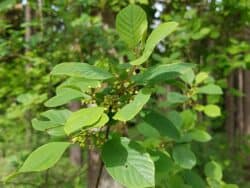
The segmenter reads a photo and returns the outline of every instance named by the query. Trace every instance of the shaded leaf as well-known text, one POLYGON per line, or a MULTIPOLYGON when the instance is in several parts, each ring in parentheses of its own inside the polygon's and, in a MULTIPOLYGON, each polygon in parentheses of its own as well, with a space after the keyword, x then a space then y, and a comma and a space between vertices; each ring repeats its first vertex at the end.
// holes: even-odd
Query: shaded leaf
POLYGON ((148 111, 144 118, 143 119, 146 123, 156 130, 161 136, 171 138, 177 140, 180 138, 180 133, 179 131, 171 121, 166 117, 156 112, 152 111, 148 111))
POLYGON ((178 145, 174 147, 173 152, 173 158, 176 163, 181 167, 185 169, 191 169, 195 166, 196 162, 196 158, 193 152, 185 145, 178 145))
POLYGON ((194 66, 193 64, 183 63, 174 63, 170 64, 167 64, 159 65, 149 68, 144 72, 133 77, 133 80, 136 82, 141 84, 149 82, 164 81, 173 79, 184 73, 189 70, 189 68, 194 66))
POLYGON ((148 153, 145 152, 141 146, 134 142, 128 139, 123 137, 124 138, 116 138, 108 141, 103 147, 102 154, 102 158, 104 162, 106 168, 109 174, 117 181, 123 185, 129 188, 134 188, 155 187, 155 174, 154 176, 155 171, 154 164, 148 153))

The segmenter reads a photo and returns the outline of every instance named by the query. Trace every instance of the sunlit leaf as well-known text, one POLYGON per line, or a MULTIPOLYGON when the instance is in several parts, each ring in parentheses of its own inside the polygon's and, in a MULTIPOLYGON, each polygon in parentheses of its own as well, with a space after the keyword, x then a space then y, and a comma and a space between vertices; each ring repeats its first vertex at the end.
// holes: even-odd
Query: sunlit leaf
POLYGON ((56 65, 53 69, 51 73, 53 75, 63 75, 75 77, 82 77, 87 79, 96 80, 105 80, 113 77, 111 73, 108 72, 94 66, 84 63, 75 63, 71 62, 73 63, 63 63, 56 65))
POLYGON ((40 147, 31 153, 22 166, 19 170, 19 172, 36 172, 45 170, 55 165, 57 161, 61 158, 62 155, 69 146, 71 144, 68 142, 51 142, 49 143, 44 145, 40 147))
POLYGON ((141 89, 138 94, 134 97, 133 101, 123 107, 114 115, 113 119, 123 121, 128 121, 135 117, 138 112, 140 111, 150 98, 151 93, 150 90, 146 89, 141 89))
POLYGON ((136 5, 132 4, 125 8, 120 11, 116 18, 116 29, 121 39, 129 45, 129 47, 134 47, 142 40, 143 36, 147 29, 147 19, 146 14, 142 8, 136 5))

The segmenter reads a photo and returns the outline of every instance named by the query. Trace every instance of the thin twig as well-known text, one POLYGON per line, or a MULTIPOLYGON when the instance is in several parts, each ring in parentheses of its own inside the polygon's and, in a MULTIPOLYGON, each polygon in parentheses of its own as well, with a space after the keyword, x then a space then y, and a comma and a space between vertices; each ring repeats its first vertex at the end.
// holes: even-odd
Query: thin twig
MULTIPOLYGON (((98 174, 95 188, 98 188, 100 183, 101 178, 104 165, 104 163, 101 159, 101 162, 98 174)), ((107 125, 107 126, 105 137, 106 141, 107 140, 109 135, 110 129, 110 125, 107 125)))

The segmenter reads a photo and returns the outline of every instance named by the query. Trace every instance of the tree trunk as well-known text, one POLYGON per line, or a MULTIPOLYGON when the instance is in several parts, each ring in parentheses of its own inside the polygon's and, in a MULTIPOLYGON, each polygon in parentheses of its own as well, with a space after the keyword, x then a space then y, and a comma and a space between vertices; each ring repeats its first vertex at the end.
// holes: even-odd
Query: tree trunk
POLYGON ((225 109, 227 113, 225 124, 226 129, 229 141, 229 142, 232 146, 233 143, 234 137, 235 117, 235 110, 234 112, 235 106, 235 100, 231 93, 230 93, 229 89, 234 87, 234 75, 232 72, 228 77, 228 88, 226 92, 225 101, 225 109))
POLYGON ((244 100, 244 132, 247 136, 248 135, 250 134, 250 71, 248 70, 244 72, 244 95, 245 93, 244 97, 243 102, 244 100))
MULTIPOLYGON (((237 134, 239 138, 240 139, 244 132, 244 111, 243 106, 244 108, 243 102, 243 98, 242 96, 238 96, 236 100, 237 110, 236 123, 237 129, 237 134)), ((236 84, 237 82, 238 91, 241 91, 239 92, 244 93, 244 91, 243 86, 244 88, 243 81, 243 69, 242 71, 241 69, 237 71, 237 78, 236 76, 237 81, 236 84)))
POLYGON ((40 22, 40 28, 42 32, 43 30, 43 13, 42 9, 43 5, 43 1, 41 0, 37 0, 38 8, 38 12, 37 12, 40 22))
POLYGON ((29 50, 27 46, 29 46, 27 45, 31 37, 31 26, 30 28, 29 24, 31 21, 31 9, 29 3, 29 1, 27 0, 25 7, 25 23, 29 25, 26 25, 25 30, 25 40, 27 47, 26 45, 26 51, 28 51, 29 50))

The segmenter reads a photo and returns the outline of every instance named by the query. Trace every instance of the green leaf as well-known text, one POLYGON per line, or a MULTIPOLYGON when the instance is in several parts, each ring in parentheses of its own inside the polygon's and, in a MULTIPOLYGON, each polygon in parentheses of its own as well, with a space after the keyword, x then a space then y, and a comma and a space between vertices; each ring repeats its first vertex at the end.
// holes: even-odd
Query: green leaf
POLYGON ((208 116, 213 118, 221 116, 221 112, 220 108, 216 105, 212 105, 213 104, 209 105, 206 105, 203 110, 204 110, 204 113, 208 116))
POLYGON ((71 77, 69 78, 58 87, 58 89, 61 88, 66 87, 70 87, 75 88, 83 92, 89 91, 92 88, 96 88, 101 86, 100 81, 96 80, 92 80, 84 78, 78 77, 71 77))
POLYGON ((223 175, 222 172, 221 166, 216 162, 214 161, 212 161, 208 163, 205 166, 205 175, 210 178, 220 181, 221 180, 223 175))
POLYGON ((181 112, 181 114, 183 125, 182 124, 183 129, 187 130, 192 129, 195 125, 197 118, 197 116, 195 112, 191 110, 184 110, 186 111, 181 112))
POLYGON ((191 169, 195 166, 196 162, 196 158, 194 154, 190 149, 190 148, 185 145, 177 145, 179 146, 175 146, 173 150, 173 158, 176 163, 181 167, 185 169, 191 169))
POLYGON ((45 131, 49 134, 49 135, 59 137, 66 136, 66 134, 64 130, 64 126, 60 126, 58 127, 50 128, 45 131))
POLYGON ((238 185, 232 184, 224 184, 223 183, 222 188, 238 188, 238 185))
POLYGON ((51 142, 40 147, 31 153, 22 166, 19 170, 18 172, 22 172, 20 173, 27 172, 37 172, 45 170, 55 165, 55 164, 61 157, 70 144, 69 142, 51 142))
POLYGON ((157 130, 149 124, 145 122, 141 122, 143 123, 138 124, 136 127, 139 133, 141 133, 144 137, 155 138, 160 138, 160 134, 158 130, 157 130))
POLYGON ((175 22, 168 22, 160 24, 156 29, 154 29, 148 38, 146 42, 144 50, 142 56, 135 60, 131 62, 130 63, 130 64, 135 65, 139 65, 143 63, 149 58, 157 44, 166 37, 177 29, 178 24, 175 22))
POLYGON ((63 75, 75 77, 80 77, 92 80, 105 80, 113 77, 111 73, 108 72, 94 66, 84 63, 62 63, 57 65, 53 68, 53 69, 51 73, 53 75, 63 75))
POLYGON ((103 113, 99 120, 90 127, 93 128, 100 128, 107 124, 107 123, 109 120, 108 114, 107 116, 105 113, 103 113))
POLYGON ((134 97, 133 101, 123 107, 114 115, 113 119, 123 121, 128 121, 132 119, 136 116, 136 114, 140 112, 143 107, 147 102, 150 98, 151 92, 150 90, 143 88, 145 89, 141 89, 138 94, 134 97))
POLYGON ((180 77, 182 80, 190 85, 192 85, 193 82, 195 77, 194 72, 190 67, 185 73, 180 76, 180 77))
POLYGON ((192 35, 192 39, 196 40, 200 40, 201 39, 210 33, 211 29, 209 28, 202 28, 199 32, 195 33, 192 35))
POLYGON ((103 114, 104 110, 104 108, 102 107, 92 107, 88 108, 82 109, 72 113, 71 115, 66 122, 65 126, 64 127, 65 132, 69 135, 70 134, 83 128, 85 128, 94 124, 100 119, 103 114))
POLYGON ((197 130, 193 130, 185 134, 187 135, 185 137, 189 140, 194 140, 200 142, 207 142, 211 140, 211 136, 206 132, 205 131, 196 129, 197 130))
POLYGON ((47 101, 45 102, 45 106, 50 107, 55 107, 63 105, 68 103, 73 100, 78 99, 85 97, 85 94, 75 89, 69 88, 62 88, 61 87, 60 92, 57 93, 57 95, 51 98, 47 101))
POLYGON ((188 97, 177 92, 168 92, 167 97, 167 103, 170 105, 178 104, 182 104, 186 102, 188 99, 188 97))
POLYGON ((4 0, 0 2, 0 12, 9 10, 10 9, 16 4, 16 0, 4 0))
POLYGON ((195 78, 195 84, 197 85, 201 83, 207 79, 209 75, 208 74, 207 72, 201 72, 198 74, 197 75, 195 78))
POLYGON ((110 140, 104 144, 102 152, 102 158, 104 162, 106 168, 109 174, 117 181, 123 185, 129 188, 134 188, 155 187, 155 169, 154 164, 148 153, 146 153, 140 145, 128 139, 123 137, 124 138, 117 138, 110 140))
POLYGON ((216 95, 220 95, 223 94, 222 89, 218 86, 214 84, 210 84, 197 88, 197 93, 204 94, 216 95))
POLYGON ((166 117, 156 112, 152 111, 148 111, 143 119, 146 123, 156 130, 162 137, 166 137, 171 138, 175 140, 178 140, 180 137, 180 133, 179 131, 172 121, 171 121, 166 117))
POLYGON ((68 118, 71 114, 71 111, 67 110, 48 110, 48 111, 41 113, 41 118, 44 118, 40 120, 35 118, 35 119, 32 120, 32 126, 35 130, 42 131, 46 131, 46 130, 60 126, 63 126, 68 118))
POLYGON ((184 171, 183 171, 182 175, 184 179, 185 183, 187 183, 187 184, 192 186, 192 188, 207 188, 207 186, 205 182, 203 180, 199 175, 199 174, 194 171, 190 170, 186 170, 184 171))
POLYGON ((143 84, 149 82, 164 81, 173 79, 179 76, 189 70, 189 68, 194 67, 194 65, 193 64, 183 63, 171 63, 173 64, 169 64, 157 65, 153 67, 147 69, 146 71, 135 76, 133 78, 134 81, 140 84, 143 84))
POLYGON ((173 161, 169 155, 168 153, 160 151, 154 151, 150 152, 151 157, 154 161, 155 167, 155 174, 157 182, 159 182, 167 178, 165 177, 172 172, 174 170, 175 166, 173 161))
POLYGON ((207 177, 209 178, 205 178, 207 179, 207 182, 209 186, 209 188, 222 188, 222 184, 223 182, 222 181, 211 178, 207 177))
POLYGON ((148 26, 146 14, 143 9, 136 5, 131 4, 125 8, 120 11, 116 18, 116 29, 121 39, 129 45, 129 47, 133 48, 134 47, 142 40, 143 36, 147 29, 147 24, 148 26))
POLYGON ((185 183, 182 177, 177 174, 173 175, 171 175, 167 177, 166 178, 167 186, 165 187, 170 188, 193 188, 189 186, 185 184, 185 183))

